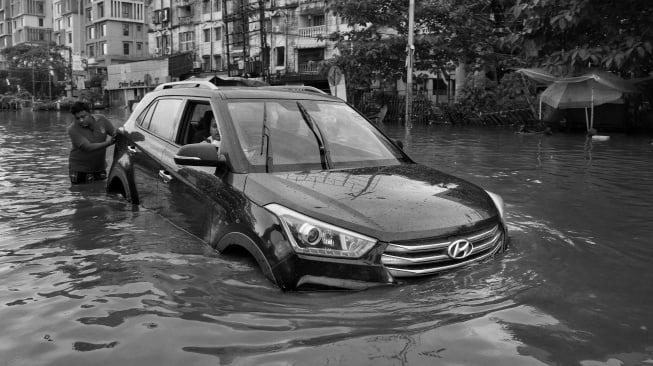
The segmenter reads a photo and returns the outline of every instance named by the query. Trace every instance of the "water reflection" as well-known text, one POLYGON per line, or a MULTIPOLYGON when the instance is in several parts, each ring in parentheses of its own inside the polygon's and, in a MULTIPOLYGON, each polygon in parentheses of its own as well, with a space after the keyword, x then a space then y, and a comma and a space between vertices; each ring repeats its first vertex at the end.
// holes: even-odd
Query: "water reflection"
MULTIPOLYGON (((653 278, 649 263, 653 257, 651 215, 653 174, 650 142, 636 136, 613 136, 609 142, 587 145, 583 135, 521 136, 506 130, 481 130, 436 126, 414 128, 407 140, 403 128, 386 127, 388 134, 405 139, 406 150, 419 161, 467 179, 502 195, 507 202, 513 247, 499 259, 439 276, 406 281, 398 286, 381 287, 362 292, 282 293, 267 281, 249 258, 220 256, 197 239, 176 228, 152 212, 105 194, 102 182, 71 188, 67 175, 68 139, 65 132, 67 113, 0 112, 0 312, 0 365, 142 364, 245 365, 284 364, 426 365, 483 364, 509 365, 576 364, 588 365, 635 364, 653 361, 653 321, 648 304, 653 298, 650 289, 653 278)), ((112 119, 119 124, 120 111, 112 119)))

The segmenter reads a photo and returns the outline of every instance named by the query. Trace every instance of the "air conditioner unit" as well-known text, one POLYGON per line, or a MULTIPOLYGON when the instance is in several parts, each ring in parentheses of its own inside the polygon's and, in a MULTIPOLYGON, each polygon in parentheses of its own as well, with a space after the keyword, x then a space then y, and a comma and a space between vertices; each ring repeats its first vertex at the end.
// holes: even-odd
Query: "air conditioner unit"
POLYGON ((196 61, 192 63, 193 67, 193 69, 200 69, 202 67, 202 63, 198 61, 196 61))
POLYGON ((171 54, 171 47, 166 47, 165 52, 165 54, 171 54))

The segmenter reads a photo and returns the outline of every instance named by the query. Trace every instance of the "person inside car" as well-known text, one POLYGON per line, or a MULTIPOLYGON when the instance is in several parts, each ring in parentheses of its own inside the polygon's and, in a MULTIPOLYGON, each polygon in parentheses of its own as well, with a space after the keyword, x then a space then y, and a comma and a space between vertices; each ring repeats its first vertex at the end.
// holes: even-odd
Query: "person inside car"
POLYGON ((211 113, 210 120, 210 134, 207 138, 202 141, 204 142, 208 142, 218 147, 220 146, 220 139, 221 139, 217 124, 215 117, 211 113))
POLYGON ((193 134, 192 143, 197 143, 202 142, 206 139, 212 135, 210 130, 211 126, 211 120, 214 119, 213 113, 210 109, 204 113, 203 117, 199 120, 198 127, 197 131, 193 134))
POLYGON ((72 148, 69 155, 69 176, 72 184, 77 184, 106 179, 106 148, 115 142, 116 130, 109 120, 103 116, 99 115, 92 115, 88 106, 85 102, 78 101, 71 106, 70 110, 75 119, 67 128, 68 133, 72 143, 72 148))

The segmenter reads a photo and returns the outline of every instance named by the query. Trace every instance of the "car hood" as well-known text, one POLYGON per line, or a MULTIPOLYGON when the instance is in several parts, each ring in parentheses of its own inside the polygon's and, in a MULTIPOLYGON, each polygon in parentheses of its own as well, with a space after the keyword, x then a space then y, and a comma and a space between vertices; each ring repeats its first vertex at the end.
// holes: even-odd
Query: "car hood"
POLYGON ((419 164, 404 164, 394 166, 310 172, 252 173, 247 178, 245 192, 252 201, 260 205, 276 203, 320 220, 386 241, 395 241, 451 235, 494 222, 499 222, 498 212, 492 200, 486 192, 474 184, 419 164))

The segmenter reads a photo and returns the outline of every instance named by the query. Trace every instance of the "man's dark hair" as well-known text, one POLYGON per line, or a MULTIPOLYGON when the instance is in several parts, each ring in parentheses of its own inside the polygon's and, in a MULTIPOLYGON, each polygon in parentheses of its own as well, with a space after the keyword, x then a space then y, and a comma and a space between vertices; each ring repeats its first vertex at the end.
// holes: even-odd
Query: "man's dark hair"
POLYGON ((78 102, 73 103, 70 109, 71 114, 75 115, 76 114, 82 111, 85 111, 89 113, 91 112, 89 107, 88 107, 87 103, 80 101, 76 101, 78 102))

